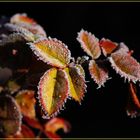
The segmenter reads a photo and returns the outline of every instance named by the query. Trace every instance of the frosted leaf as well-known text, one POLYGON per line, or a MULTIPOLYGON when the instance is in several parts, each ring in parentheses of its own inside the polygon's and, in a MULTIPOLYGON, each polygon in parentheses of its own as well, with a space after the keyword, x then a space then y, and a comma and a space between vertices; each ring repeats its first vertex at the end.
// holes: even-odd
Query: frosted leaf
POLYGON ((65 69, 65 70, 67 73, 69 88, 69 96, 72 97, 72 98, 80 103, 84 96, 84 94, 86 91, 85 77, 83 76, 85 75, 84 72, 84 71, 80 65, 79 66, 77 65, 75 66, 70 66, 70 67, 65 69))
POLYGON ((102 65, 101 63, 100 65, 95 62, 94 60, 90 60, 89 67, 89 69, 91 76, 96 83, 98 84, 98 88, 101 88, 99 87, 104 86, 104 83, 109 79, 108 72, 102 65))
POLYGON ((140 65, 134 58, 124 51, 119 51, 121 50, 117 51, 114 53, 112 53, 110 58, 109 59, 110 62, 112 67, 113 67, 113 70, 114 68, 116 72, 126 79, 128 79, 128 81, 132 81, 135 82, 140 80, 140 65))
POLYGON ((82 29, 78 34, 77 40, 78 40, 81 45, 81 46, 86 53, 94 59, 97 59, 101 54, 101 50, 99 46, 99 40, 92 34, 86 31, 85 31, 82 29))
POLYGON ((34 41, 36 39, 34 34, 28 30, 18 25, 8 23, 4 25, 6 26, 5 27, 9 30, 13 32, 16 32, 19 33, 23 38, 24 36, 24 40, 25 39, 28 41, 34 41))
POLYGON ((29 43, 30 47, 32 50, 39 58, 41 60, 44 62, 56 67, 63 68, 67 66, 69 64, 71 56, 70 52, 65 44, 60 41, 56 39, 55 39, 47 38, 49 39, 44 39, 38 40, 33 43, 29 43))
POLYGON ((51 117, 52 117, 56 116, 59 111, 61 110, 65 103, 68 96, 68 80, 66 76, 66 73, 62 70, 58 70, 54 68, 53 68, 49 70, 41 77, 38 87, 38 91, 39 101, 47 119, 51 117))
POLYGON ((46 36, 46 34, 43 28, 39 25, 38 25, 36 21, 31 18, 30 18, 25 14, 15 14, 15 15, 11 17, 10 22, 13 24, 15 24, 24 28, 28 30, 34 34, 43 35, 41 36, 46 36))

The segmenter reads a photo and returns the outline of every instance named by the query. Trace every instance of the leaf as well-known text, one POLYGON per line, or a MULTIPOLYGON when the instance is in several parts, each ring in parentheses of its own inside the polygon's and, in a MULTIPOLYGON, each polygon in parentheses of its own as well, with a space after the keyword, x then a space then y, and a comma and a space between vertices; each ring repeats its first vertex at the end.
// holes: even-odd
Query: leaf
POLYGON ((109 60, 111 64, 111 65, 116 72, 126 79, 128 79, 128 81, 132 81, 135 82, 140 80, 140 64, 131 56, 127 53, 123 51, 119 51, 121 50, 117 51, 116 52, 111 54, 111 58, 110 56, 109 60))
POLYGON ((18 104, 20 107, 22 114, 27 117, 31 118, 35 118, 36 117, 35 112, 35 101, 36 103, 34 96, 34 91, 30 90, 23 90, 19 91, 19 92, 16 96, 16 100, 18 104))
POLYGON ((138 96, 137 89, 136 91, 136 86, 131 82, 129 85, 129 92, 130 90, 129 94, 130 92, 129 97, 126 108, 127 115, 131 117, 132 118, 136 118, 134 117, 140 116, 140 102, 138 96))
POLYGON ((119 44, 118 48, 119 49, 115 51, 117 52, 124 53, 130 53, 129 49, 123 42, 119 44))
POLYGON ((23 14, 18 13, 18 14, 13 15, 10 20, 10 22, 15 24, 18 23, 24 23, 33 25, 37 24, 35 20, 31 18, 28 17, 27 14, 23 13, 23 14))
POLYGON ((15 81, 9 80, 7 85, 9 90, 11 93, 12 94, 16 92, 21 88, 20 85, 18 85, 15 81))
POLYGON ((26 29, 34 34, 36 34, 41 35, 46 37, 46 34, 43 28, 39 25, 38 25, 36 21, 30 18, 25 14, 14 14, 16 15, 12 16, 10 21, 12 24, 16 24, 26 29))
POLYGON ((84 71, 80 65, 75 65, 77 66, 70 66, 70 67, 65 69, 66 73, 67 73, 69 88, 69 93, 70 91, 69 96, 71 97, 80 103, 81 103, 82 98, 83 99, 85 91, 86 91, 86 87, 84 74, 83 70, 84 71))
POLYGON ((21 115, 20 110, 16 102, 12 96, 8 95, 5 92, 4 96, 2 93, 0 96, 0 133, 4 135, 4 136, 11 135, 18 133, 20 131, 21 123, 21 117, 22 119, 21 115))
POLYGON ((68 133, 69 132, 71 127, 69 123, 70 122, 68 122, 65 120, 61 118, 54 118, 50 120, 49 119, 49 123, 48 121, 45 126, 45 130, 44 130, 46 135, 50 138, 53 139, 57 138, 60 139, 60 136, 57 134, 56 133, 59 129, 63 129, 65 133, 68 133))
POLYGON ((38 87, 38 91, 39 101, 43 110, 45 114, 44 118, 48 118, 56 116, 58 114, 59 110, 61 110, 65 103, 68 96, 68 79, 67 79, 65 71, 61 70, 58 70, 54 68, 53 68, 49 70, 41 77, 38 87))
POLYGON ((38 119, 36 118, 32 118, 24 116, 23 119, 23 121, 27 123, 30 127, 38 129, 43 130, 43 128, 40 123, 38 119))
POLYGON ((69 64, 71 56, 70 52, 65 44, 64 44, 60 41, 55 39, 47 38, 49 39, 44 39, 40 40, 40 39, 33 43, 29 43, 30 47, 32 50, 39 58, 41 60, 44 62, 56 67, 63 68, 64 68, 69 64))
POLYGON ((89 67, 90 74, 94 81, 98 84, 98 88, 101 88, 99 87, 104 86, 104 83, 109 79, 108 72, 105 68, 104 66, 103 68, 103 63, 100 62, 100 64, 95 62, 94 60, 90 60, 89 67))
POLYGON ((18 33, 18 35, 19 33, 21 37, 22 36, 26 41, 30 42, 31 40, 31 42, 36 40, 36 36, 31 32, 27 29, 19 25, 8 23, 6 24, 5 25, 5 29, 6 27, 9 31, 18 33))
POLYGON ((100 46, 103 52, 104 56, 110 55, 115 49, 116 51, 116 49, 118 46, 118 44, 114 42, 111 41, 111 40, 103 38, 102 40, 101 38, 100 45, 100 46))
POLYGON ((0 46, 3 46, 10 43, 14 43, 22 41, 25 42, 25 40, 23 36, 21 35, 23 34, 17 33, 13 33, 9 35, 4 37, 3 38, 0 42, 0 46))
POLYGON ((101 54, 101 50, 99 46, 99 41, 93 34, 89 33, 86 31, 85 31, 82 29, 78 34, 77 40, 78 40, 81 45, 81 46, 86 53, 94 59, 100 58, 99 57, 101 54))
POLYGON ((1 68, 0 66, 0 84, 2 84, 6 82, 11 78, 13 74, 11 69, 4 67, 6 68, 1 68))
POLYGON ((30 138, 35 138, 35 135, 33 131, 27 126, 23 124, 22 123, 21 130, 21 131, 15 135, 8 136, 5 140, 10 140, 8 139, 13 140, 17 139, 18 140, 26 138, 26 140, 30 140, 30 138))

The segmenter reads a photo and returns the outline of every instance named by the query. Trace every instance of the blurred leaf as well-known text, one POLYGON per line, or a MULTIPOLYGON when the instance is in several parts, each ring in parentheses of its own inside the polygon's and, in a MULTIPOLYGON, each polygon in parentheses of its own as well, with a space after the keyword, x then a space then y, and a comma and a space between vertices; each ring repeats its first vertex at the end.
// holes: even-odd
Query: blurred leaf
POLYGON ((103 52, 104 56, 108 56, 107 55, 112 53, 113 51, 117 49, 118 45, 117 43, 111 41, 111 40, 103 38, 103 39, 100 40, 100 45, 103 52))
POLYGON ((110 56, 109 60, 111 64, 111 65, 116 72, 126 79, 128 79, 128 81, 134 81, 132 82, 140 81, 140 64, 131 56, 127 53, 126 53, 124 49, 122 47, 122 49, 111 54, 111 58, 110 56))
POLYGON ((36 21, 28 17, 27 14, 15 14, 15 15, 11 17, 10 22, 14 24, 16 24, 28 30, 34 34, 43 35, 41 36, 46 36, 46 34, 43 28, 39 25, 38 25, 36 21))
POLYGON ((8 68, 1 68, 0 66, 0 84, 2 84, 8 81, 12 76, 12 70, 8 68))
POLYGON ((17 32, 15 33, 20 34, 20 36, 24 38, 27 42, 34 41, 36 38, 34 34, 27 29, 17 24, 15 24, 7 23, 6 25, 5 23, 5 28, 10 31, 13 32, 17 32))
POLYGON ((35 135, 33 131, 27 126, 23 124, 22 123, 21 130, 21 131, 15 135, 8 136, 8 137, 4 139, 6 140, 10 140, 8 139, 12 140, 16 140, 15 139, 17 140, 20 140, 24 138, 26 138, 26 140, 30 140, 30 138, 35 138, 35 135), (19 138, 20 139, 18 139, 18 138, 19 138))
POLYGON ((29 43, 30 47, 34 53, 34 54, 38 56, 38 58, 44 62, 56 67, 63 68, 67 66, 69 64, 70 60, 70 52, 65 44, 64 45, 61 41, 54 39, 49 38, 47 39, 42 39, 37 41, 33 43, 29 43))
POLYGON ((13 33, 7 36, 5 36, 1 39, 3 40, 0 40, 0 46, 3 46, 10 43, 22 42, 20 41, 25 42, 25 40, 23 36, 21 35, 23 34, 17 33, 13 33))
POLYGON ((23 90, 19 91, 19 92, 16 97, 16 100, 18 104, 20 107, 22 114, 27 117, 31 118, 35 118, 36 117, 35 112, 35 101, 36 103, 34 96, 34 91, 30 90, 23 90))
POLYGON ((3 94, 0 94, 0 133, 6 136, 9 135, 11 135, 17 133, 19 130, 20 132, 21 122, 21 115, 20 110, 16 102, 13 97, 12 98, 9 94, 8 96, 5 92, 4 96, 3 94))
POLYGON ((38 87, 38 91, 39 101, 43 110, 45 114, 45 117, 48 118, 55 116, 63 106, 66 101, 66 100, 68 96, 68 80, 66 76, 66 73, 62 70, 58 70, 54 68, 53 68, 49 70, 41 77, 38 87))
POLYGON ((20 85, 18 85, 15 81, 9 80, 8 83, 8 88, 11 93, 12 94, 16 92, 20 89, 20 85))
POLYGON ((84 71, 80 65, 75 65, 77 66, 70 66, 70 67, 65 69, 65 70, 67 74, 69 86, 69 92, 71 93, 69 93, 71 97, 80 103, 81 103, 82 98, 83 99, 85 91, 86 91, 86 86, 85 82, 84 71))
POLYGON ((98 88, 101 88, 99 87, 104 86, 104 83, 109 79, 108 72, 105 68, 104 66, 103 68, 103 63, 101 64, 100 62, 100 65, 95 62, 94 60, 90 60, 89 67, 89 69, 91 76, 96 83, 98 84, 98 88))
POLYGON ((56 133, 59 129, 63 129, 65 133, 68 133, 69 132, 71 127, 69 123, 65 120, 61 118, 54 118, 50 120, 49 119, 49 123, 48 121, 44 127, 46 129, 44 130, 46 135, 47 136, 53 140, 57 139, 55 138, 60 139, 60 136, 56 133))
POLYGON ((138 97, 138 93, 136 89, 136 86, 131 82, 129 85, 129 96, 126 108, 127 115, 131 117, 132 118, 136 117, 140 115, 140 101, 138 97))
POLYGON ((100 58, 99 57, 101 54, 101 50, 99 46, 99 40, 92 34, 86 31, 85 31, 82 29, 78 34, 77 40, 78 40, 81 45, 81 46, 86 53, 94 59, 100 58))
POLYGON ((24 23, 28 24, 33 25, 37 24, 35 20, 31 18, 28 17, 27 14, 23 13, 23 14, 18 13, 14 15, 13 15, 10 20, 10 22, 14 24, 19 23, 24 23))
POLYGON ((32 118, 24 116, 23 118, 23 122, 24 121, 30 126, 34 128, 39 129, 43 131, 43 127, 42 126, 37 118, 32 118))

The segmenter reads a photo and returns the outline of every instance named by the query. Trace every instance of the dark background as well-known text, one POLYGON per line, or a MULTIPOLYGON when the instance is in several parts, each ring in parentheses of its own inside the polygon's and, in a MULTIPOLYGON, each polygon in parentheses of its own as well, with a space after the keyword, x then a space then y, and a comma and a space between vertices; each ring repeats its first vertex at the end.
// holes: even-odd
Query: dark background
MULTIPOLYGON (((98 3, 95 2, 91 3, 65 3, 58 2, 60 3, 50 3, 48 2, 44 3, 0 3, 0 16, 10 16, 16 13, 21 13, 25 12, 31 17, 35 19, 38 23, 42 25, 46 31, 48 36, 54 37, 61 40, 68 45, 72 53, 72 56, 76 57, 81 56, 85 54, 80 47, 79 43, 76 40, 77 34, 82 28, 89 31, 93 33, 100 39, 103 37, 111 39, 112 41, 121 42, 125 42, 129 47, 129 48, 134 50, 134 57, 138 60, 140 60, 140 21, 140 3, 98 3)), ((127 83, 124 83, 124 79, 123 79, 113 71, 110 71, 110 75, 113 79, 108 81, 105 85, 105 87, 97 90, 97 85, 91 80, 90 76, 86 67, 85 66, 86 74, 86 80, 91 82, 86 84, 88 85, 87 92, 83 101, 82 100, 82 105, 78 105, 75 101, 71 101, 69 100, 66 104, 66 109, 58 116, 63 117, 71 123, 72 127, 71 132, 67 134, 63 134, 64 137, 127 137, 140 137, 140 117, 133 119, 129 118, 126 113, 125 109, 127 102, 129 92, 127 83)))

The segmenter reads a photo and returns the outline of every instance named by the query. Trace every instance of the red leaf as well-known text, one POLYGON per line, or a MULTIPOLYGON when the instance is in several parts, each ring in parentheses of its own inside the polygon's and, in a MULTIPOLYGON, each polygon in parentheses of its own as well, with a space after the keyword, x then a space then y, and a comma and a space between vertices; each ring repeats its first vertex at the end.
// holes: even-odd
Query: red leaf
POLYGON ((130 92, 129 97, 126 109, 128 117, 129 116, 131 116, 131 118, 132 118, 136 117, 140 115, 140 101, 138 97, 138 92, 137 94, 136 86, 132 83, 130 83, 129 86, 129 92, 130 90, 129 94, 130 92))
POLYGON ((106 55, 111 54, 115 49, 116 51, 116 49, 118 46, 118 44, 114 42, 110 41, 112 40, 104 39, 104 38, 100 41, 100 45, 102 49, 104 56, 108 56, 106 55))

